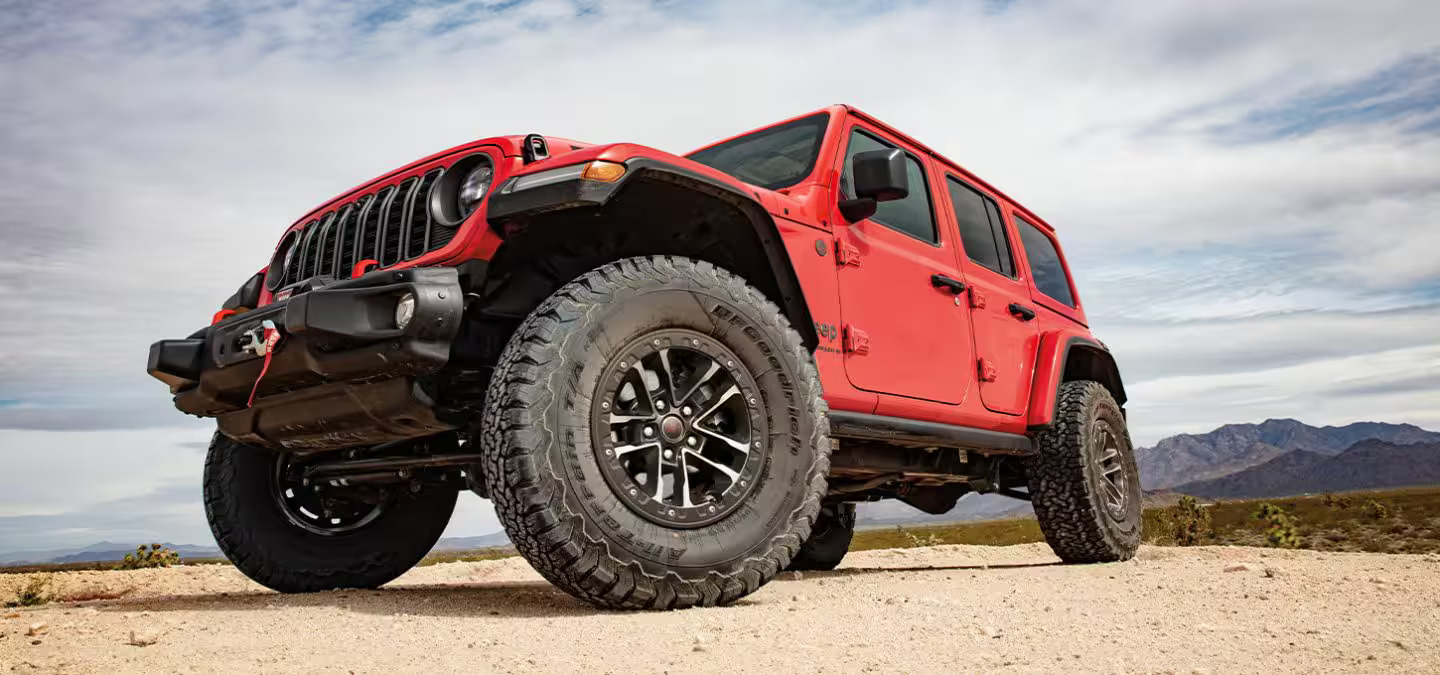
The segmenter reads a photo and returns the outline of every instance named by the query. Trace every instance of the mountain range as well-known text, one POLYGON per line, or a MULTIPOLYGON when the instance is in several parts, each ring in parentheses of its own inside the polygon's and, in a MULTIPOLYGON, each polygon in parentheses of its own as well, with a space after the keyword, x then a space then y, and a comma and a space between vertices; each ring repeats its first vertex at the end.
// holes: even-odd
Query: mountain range
POLYGON ((1264 464, 1291 451, 1300 450, 1327 456, 1337 455, 1361 441, 1376 440, 1401 445, 1424 443, 1440 443, 1440 434, 1413 425, 1361 422, 1339 427, 1316 427, 1291 419, 1270 419, 1258 424, 1228 424, 1205 434, 1183 434, 1165 438, 1153 446, 1135 450, 1140 471, 1142 488, 1149 490, 1167 488, 1221 477, 1264 464))
POLYGON ((1223 477, 1183 484, 1173 488, 1174 492, 1209 498, 1255 498, 1366 489, 1378 489, 1440 483, 1440 443, 1400 445, 1376 440, 1363 440, 1335 455, 1295 449, 1263 463, 1223 477))

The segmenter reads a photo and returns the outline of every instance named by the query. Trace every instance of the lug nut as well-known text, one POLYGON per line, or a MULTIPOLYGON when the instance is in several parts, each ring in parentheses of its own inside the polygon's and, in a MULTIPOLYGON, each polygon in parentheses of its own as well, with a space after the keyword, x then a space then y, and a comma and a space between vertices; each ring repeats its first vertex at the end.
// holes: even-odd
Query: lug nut
POLYGON ((693 413, 693 410, 689 405, 682 407, 681 414, 688 416, 693 413))
POLYGON ((673 459, 674 455, 673 451, 669 449, 663 450, 663 457, 668 460, 673 459))
POLYGON ((643 429, 643 437, 649 438, 655 436, 655 431, 653 427, 647 426, 643 429))
POLYGON ((693 436, 689 436, 686 440, 687 445, 691 447, 697 446, 698 442, 697 437, 693 436))
POLYGON ((663 410, 667 407, 663 400, 656 400, 655 403, 655 407, 659 410, 663 410))

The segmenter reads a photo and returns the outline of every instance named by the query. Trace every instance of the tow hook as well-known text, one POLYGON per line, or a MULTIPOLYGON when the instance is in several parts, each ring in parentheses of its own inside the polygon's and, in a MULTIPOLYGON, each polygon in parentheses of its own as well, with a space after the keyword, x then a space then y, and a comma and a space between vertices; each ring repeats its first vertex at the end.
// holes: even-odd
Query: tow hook
POLYGON ((257 356, 265 355, 268 351, 265 338, 265 333, 267 329, 274 331, 276 327, 273 321, 267 319, 259 326, 242 334, 239 349, 244 352, 257 356))

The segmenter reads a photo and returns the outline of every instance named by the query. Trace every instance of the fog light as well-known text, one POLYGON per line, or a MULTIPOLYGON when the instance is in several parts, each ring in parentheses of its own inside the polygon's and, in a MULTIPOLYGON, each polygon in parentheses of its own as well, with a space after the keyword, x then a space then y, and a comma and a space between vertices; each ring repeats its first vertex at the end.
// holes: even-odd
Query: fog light
POLYGON ((395 311, 395 321, 397 328, 402 330, 406 328, 413 318, 415 309, 416 299, 412 293, 407 292, 401 297, 397 303, 395 311))

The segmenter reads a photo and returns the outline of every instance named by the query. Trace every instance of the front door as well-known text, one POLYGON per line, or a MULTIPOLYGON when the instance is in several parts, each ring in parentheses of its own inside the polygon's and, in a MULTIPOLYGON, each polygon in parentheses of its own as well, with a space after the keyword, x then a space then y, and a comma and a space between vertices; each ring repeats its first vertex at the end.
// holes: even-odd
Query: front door
POLYGON ((1038 330, 1028 284, 1016 264, 1008 229, 995 199, 952 173, 945 176, 947 194, 963 245, 963 263, 968 284, 967 298, 974 332, 975 366, 982 403, 990 411, 1019 416, 1026 410, 1038 344, 1038 330))
POLYGON ((934 196, 926 158, 876 130, 854 122, 843 158, 839 199, 848 198, 853 156, 860 152, 898 147, 907 153, 909 197, 880 203, 874 216, 848 224, 836 213, 837 262, 846 373, 852 385, 865 390, 953 404, 964 401, 974 376, 969 313, 959 292, 963 279, 954 250, 957 243, 939 235, 934 196))

